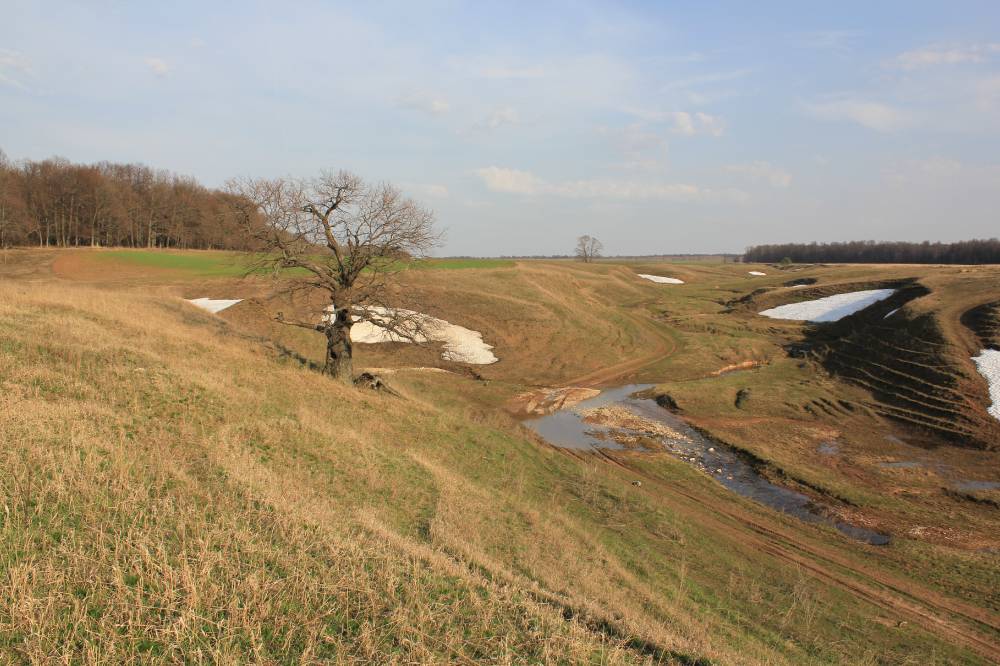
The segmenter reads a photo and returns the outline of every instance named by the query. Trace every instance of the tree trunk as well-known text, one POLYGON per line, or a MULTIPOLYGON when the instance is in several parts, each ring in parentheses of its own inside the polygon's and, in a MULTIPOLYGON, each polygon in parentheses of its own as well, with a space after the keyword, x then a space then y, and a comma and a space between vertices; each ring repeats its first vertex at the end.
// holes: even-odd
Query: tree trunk
POLYGON ((350 335, 350 330, 353 323, 346 308, 336 310, 334 316, 328 319, 324 331, 327 338, 327 344, 324 373, 346 384, 353 384, 353 350, 350 335))

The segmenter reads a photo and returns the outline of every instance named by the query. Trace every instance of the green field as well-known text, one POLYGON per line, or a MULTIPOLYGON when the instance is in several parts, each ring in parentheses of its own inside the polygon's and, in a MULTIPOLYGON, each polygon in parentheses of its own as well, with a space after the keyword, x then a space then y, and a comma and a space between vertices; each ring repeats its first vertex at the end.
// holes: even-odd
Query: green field
POLYGON ((509 268, 515 265, 514 260, 500 259, 470 258, 447 258, 433 259, 429 259, 416 261, 411 263, 410 267, 418 269, 436 269, 445 270, 468 269, 482 269, 509 268))
MULTIPOLYGON (((102 262, 123 263, 129 265, 177 272, 196 277, 237 277, 245 275, 249 272, 265 272, 258 269, 251 269, 254 256, 236 252, 216 251, 125 250, 108 250, 92 255, 102 262)), ((515 265, 512 260, 465 258, 448 258, 436 259, 432 258, 399 265, 399 269, 444 270, 509 268, 515 265)))
POLYGON ((246 255, 240 253, 217 251, 180 251, 158 250, 107 250, 94 255, 99 261, 113 263, 123 263, 136 266, 175 271, 201 277, 234 277, 246 274, 250 261, 246 255))

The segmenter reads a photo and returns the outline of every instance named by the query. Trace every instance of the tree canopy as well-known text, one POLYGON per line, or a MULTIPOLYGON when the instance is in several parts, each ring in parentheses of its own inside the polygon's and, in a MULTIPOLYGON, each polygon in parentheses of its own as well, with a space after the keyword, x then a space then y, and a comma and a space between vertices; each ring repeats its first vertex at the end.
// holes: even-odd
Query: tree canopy
POLYGON ((25 245, 44 246, 97 246, 154 247, 205 249, 245 249, 246 238, 232 214, 232 194, 204 187, 192 178, 138 164, 103 162, 92 164, 74 164, 60 157, 37 161, 10 161, 0 150, 0 247, 25 245))
POLYGON ((779 262, 786 257, 795 262, 804 263, 828 262, 835 263, 922 263, 957 264, 1000 264, 1000 240, 994 238, 987 240, 971 240, 952 243, 930 242, 888 242, 862 241, 800 244, 796 243, 761 245, 748 247, 743 259, 748 262, 779 262))
POLYGON ((355 322, 366 321, 389 332, 394 337, 421 343, 426 337, 427 319, 414 311, 394 308, 390 302, 388 287, 402 260, 425 255, 439 240, 432 213, 387 183, 370 184, 347 171, 328 171, 310 179, 241 179, 230 181, 228 188, 247 229, 248 242, 255 250, 257 264, 268 267, 281 283, 281 290, 293 295, 299 291, 313 292, 318 288, 328 296, 322 312, 311 312, 306 319, 289 320, 280 311, 275 317, 278 321, 323 332, 327 338, 326 373, 348 382, 353 373, 350 331, 355 322), (282 269, 299 269, 300 275, 290 274, 282 269))
POLYGON ((585 262, 590 262, 601 255, 603 248, 603 244, 596 238, 589 235, 582 235, 577 240, 577 244, 575 250, 575 254, 577 258, 585 262))

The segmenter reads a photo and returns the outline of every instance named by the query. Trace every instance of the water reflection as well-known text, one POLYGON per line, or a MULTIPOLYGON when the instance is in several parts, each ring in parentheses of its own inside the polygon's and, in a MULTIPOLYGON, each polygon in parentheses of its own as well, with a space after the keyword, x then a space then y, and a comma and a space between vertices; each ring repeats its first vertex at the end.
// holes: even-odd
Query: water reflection
POLYGON ((672 455, 708 473, 729 490, 807 522, 829 524, 852 538, 874 545, 887 545, 891 539, 886 535, 828 517, 808 496, 772 483, 760 475, 746 460, 730 447, 706 437, 689 426, 683 420, 659 406, 654 400, 635 397, 636 393, 646 390, 653 385, 627 385, 603 391, 600 395, 577 404, 573 408, 526 420, 525 424, 555 446, 578 449, 621 449, 625 447, 612 436, 622 434, 655 439, 672 455), (677 438, 626 427, 587 423, 581 416, 581 412, 611 405, 620 406, 641 417, 663 425, 677 433, 677 438))

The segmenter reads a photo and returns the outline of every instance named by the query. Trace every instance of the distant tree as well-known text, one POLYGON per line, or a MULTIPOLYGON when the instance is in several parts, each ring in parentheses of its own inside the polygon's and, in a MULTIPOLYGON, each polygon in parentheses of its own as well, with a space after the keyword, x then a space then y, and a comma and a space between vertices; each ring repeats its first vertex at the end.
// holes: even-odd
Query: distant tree
POLYGON ((24 232, 17 227, 23 220, 24 205, 17 171, 4 152, 0 149, 0 248, 4 248, 20 240, 24 232))
POLYGON ((857 241, 826 243, 762 245, 748 248, 744 256, 747 262, 771 262, 780 261, 782 257, 794 256, 797 262, 810 263, 828 262, 835 263, 892 263, 991 264, 1000 263, 1000 240, 993 238, 945 243, 934 243, 857 241))
POLYGON ((575 253, 577 258, 585 262, 591 262, 596 258, 600 256, 603 249, 603 244, 596 238, 589 235, 583 235, 578 238, 575 253))
POLYGON ((256 266, 269 268, 281 285, 280 291, 290 297, 303 290, 325 292, 325 307, 311 321, 289 320, 279 311, 274 317, 277 322, 318 331, 327 337, 324 373, 346 383, 353 382, 353 349, 350 334, 355 321, 366 321, 385 330, 393 337, 418 343, 426 338, 425 318, 389 306, 387 288, 398 271, 402 257, 423 257, 441 238, 434 228, 434 214, 402 194, 390 184, 367 184, 357 176, 344 171, 324 172, 312 179, 250 179, 230 181, 228 188, 256 252, 256 266), (299 276, 285 269, 297 269, 299 276))
POLYGON ((786 267, 790 266, 793 262, 793 261, 790 256, 786 256, 781 259, 780 264, 782 267, 786 267))

